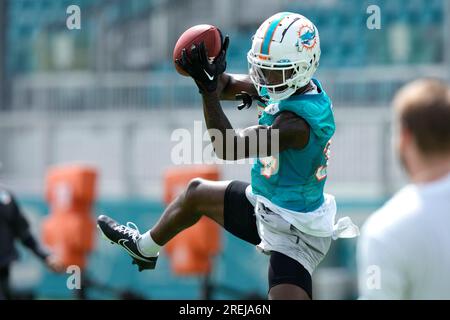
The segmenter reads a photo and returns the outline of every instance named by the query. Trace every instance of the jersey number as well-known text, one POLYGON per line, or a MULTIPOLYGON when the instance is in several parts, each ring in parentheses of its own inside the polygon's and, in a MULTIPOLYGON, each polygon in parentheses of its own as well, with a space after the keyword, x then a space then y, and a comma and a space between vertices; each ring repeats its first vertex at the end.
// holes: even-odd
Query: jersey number
POLYGON ((261 170, 261 174, 268 179, 272 176, 272 175, 277 173, 278 169, 279 162, 277 157, 273 156, 269 156, 271 157, 266 157, 258 159, 263 166, 261 170))
POLYGON ((330 151, 331 141, 332 140, 328 141, 323 151, 324 157, 326 161, 326 164, 318 167, 315 174, 317 180, 320 181, 326 178, 327 177, 327 173, 328 163, 330 156, 330 151))

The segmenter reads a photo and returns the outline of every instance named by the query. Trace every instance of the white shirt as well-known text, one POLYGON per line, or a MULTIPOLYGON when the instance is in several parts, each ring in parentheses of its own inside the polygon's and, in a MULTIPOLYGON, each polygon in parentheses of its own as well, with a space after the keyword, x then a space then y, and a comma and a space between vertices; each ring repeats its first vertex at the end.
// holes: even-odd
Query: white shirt
POLYGON ((445 177, 431 183, 406 186, 381 208, 370 217, 363 227, 357 250, 360 294, 362 299, 450 299, 450 174, 445 177))

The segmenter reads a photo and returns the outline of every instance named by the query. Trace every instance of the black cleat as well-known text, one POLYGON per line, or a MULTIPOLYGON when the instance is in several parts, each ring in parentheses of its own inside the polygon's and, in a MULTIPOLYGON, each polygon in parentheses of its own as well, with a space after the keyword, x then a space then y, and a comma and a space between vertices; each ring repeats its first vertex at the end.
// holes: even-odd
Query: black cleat
POLYGON ((137 242, 141 236, 139 231, 134 223, 128 222, 126 226, 119 223, 107 216, 102 215, 97 218, 97 226, 105 238, 109 240, 112 244, 116 244, 124 248, 133 259, 132 263, 137 265, 140 272, 147 269, 153 269, 155 268, 158 257, 147 257, 141 254, 137 246, 137 242))

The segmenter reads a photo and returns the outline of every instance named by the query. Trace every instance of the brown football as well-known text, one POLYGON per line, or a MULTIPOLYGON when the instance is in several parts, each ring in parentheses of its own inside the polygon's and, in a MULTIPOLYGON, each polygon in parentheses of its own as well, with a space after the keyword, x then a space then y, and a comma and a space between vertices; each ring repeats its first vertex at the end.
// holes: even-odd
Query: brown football
POLYGON ((185 76, 189 76, 182 68, 175 63, 175 60, 181 58, 181 53, 183 48, 185 48, 189 57, 191 50, 192 45, 198 45, 202 42, 204 42, 209 58, 214 58, 218 56, 220 52, 222 46, 220 33, 215 26, 205 24, 201 24, 192 27, 185 31, 179 38, 175 46, 173 53, 173 59, 177 72, 185 76))

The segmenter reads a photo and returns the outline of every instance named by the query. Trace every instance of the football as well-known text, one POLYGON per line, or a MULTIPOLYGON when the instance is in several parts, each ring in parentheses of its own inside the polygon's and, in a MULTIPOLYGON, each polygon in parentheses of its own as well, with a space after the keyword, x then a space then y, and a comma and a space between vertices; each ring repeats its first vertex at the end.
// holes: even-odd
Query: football
POLYGON ((221 41, 222 41, 220 33, 217 27, 211 25, 205 24, 201 24, 192 27, 185 31, 179 38, 175 46, 173 53, 173 60, 176 69, 178 73, 184 76, 189 76, 182 68, 175 63, 175 60, 181 58, 182 49, 185 48, 189 56, 191 49, 193 45, 198 45, 202 42, 204 42, 206 47, 209 59, 212 59, 218 56, 220 52, 222 44, 221 41))

